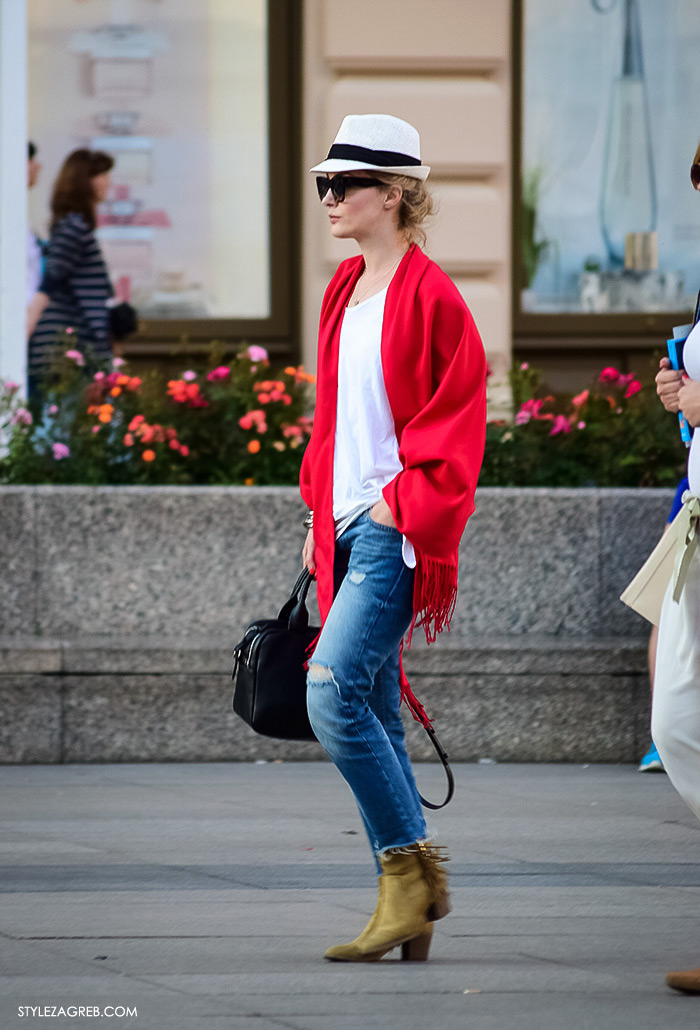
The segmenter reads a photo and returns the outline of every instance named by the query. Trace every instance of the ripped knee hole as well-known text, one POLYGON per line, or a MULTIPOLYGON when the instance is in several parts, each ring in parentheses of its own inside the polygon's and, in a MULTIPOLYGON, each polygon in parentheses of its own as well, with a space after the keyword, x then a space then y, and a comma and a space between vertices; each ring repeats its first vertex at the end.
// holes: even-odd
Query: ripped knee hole
POLYGON ((321 665, 315 662, 310 662, 308 668, 308 677, 310 681, 317 682, 322 682, 331 681, 334 679, 332 671, 329 667, 321 665))

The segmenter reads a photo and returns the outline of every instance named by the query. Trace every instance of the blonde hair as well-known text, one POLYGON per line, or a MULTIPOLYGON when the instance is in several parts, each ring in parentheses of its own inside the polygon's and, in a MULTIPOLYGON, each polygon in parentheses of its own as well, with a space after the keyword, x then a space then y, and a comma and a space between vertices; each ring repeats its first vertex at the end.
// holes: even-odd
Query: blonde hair
POLYGON ((392 186, 401 187, 402 195, 398 210, 398 229, 410 243, 418 243, 421 247, 425 245, 427 239, 422 223, 434 213, 436 204, 424 181, 414 177, 373 171, 372 176, 380 181, 387 189, 392 186))

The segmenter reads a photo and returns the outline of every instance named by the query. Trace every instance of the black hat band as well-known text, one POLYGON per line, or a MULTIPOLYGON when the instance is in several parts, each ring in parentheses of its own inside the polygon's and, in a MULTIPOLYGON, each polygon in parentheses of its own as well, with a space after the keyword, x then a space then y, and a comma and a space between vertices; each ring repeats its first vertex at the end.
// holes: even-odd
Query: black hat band
POLYGON ((329 151, 327 159, 357 160, 382 167, 421 166, 421 159, 397 152, 372 149, 350 144, 333 144, 329 151))

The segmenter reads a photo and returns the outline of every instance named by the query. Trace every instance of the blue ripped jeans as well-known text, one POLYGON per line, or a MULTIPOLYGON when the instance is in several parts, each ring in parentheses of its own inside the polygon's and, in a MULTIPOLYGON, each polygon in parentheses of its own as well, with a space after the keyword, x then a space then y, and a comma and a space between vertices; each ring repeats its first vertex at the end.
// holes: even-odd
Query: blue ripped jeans
POLYGON ((364 512, 336 541, 335 575, 336 595, 309 666, 307 700, 310 720, 316 736, 354 793, 375 856, 387 849, 409 845, 426 837, 426 826, 405 743, 400 710, 399 645, 412 617, 414 571, 405 565, 402 555, 403 536, 394 528, 377 524, 364 512))

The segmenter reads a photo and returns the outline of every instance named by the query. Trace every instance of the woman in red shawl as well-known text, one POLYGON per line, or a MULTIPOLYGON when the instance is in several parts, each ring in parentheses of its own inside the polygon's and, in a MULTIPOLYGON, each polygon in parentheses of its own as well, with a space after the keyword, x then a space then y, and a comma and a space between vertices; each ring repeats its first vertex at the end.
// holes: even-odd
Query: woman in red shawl
POLYGON ((485 435, 485 357, 479 334, 463 299, 450 279, 416 244, 425 240, 420 224, 432 210, 417 130, 407 123, 389 115, 346 116, 326 161, 312 169, 334 238, 357 240, 362 255, 342 262, 327 289, 321 310, 315 421, 301 470, 301 493, 310 510, 303 562, 316 575, 323 628, 308 668, 308 709, 316 736, 353 791, 377 861, 380 900, 369 924, 354 942, 329 948, 325 957, 339 961, 375 961, 401 944, 404 959, 426 960, 434 922, 449 910, 443 854, 430 843, 405 743, 399 708, 403 685, 400 655, 403 636, 422 624, 429 642, 449 624, 456 596, 459 543, 473 506, 485 435))

